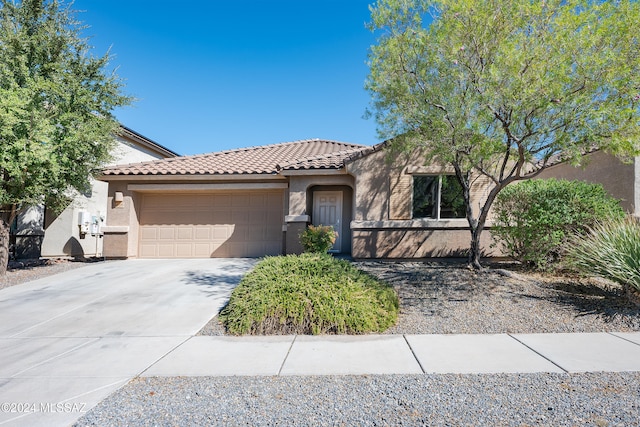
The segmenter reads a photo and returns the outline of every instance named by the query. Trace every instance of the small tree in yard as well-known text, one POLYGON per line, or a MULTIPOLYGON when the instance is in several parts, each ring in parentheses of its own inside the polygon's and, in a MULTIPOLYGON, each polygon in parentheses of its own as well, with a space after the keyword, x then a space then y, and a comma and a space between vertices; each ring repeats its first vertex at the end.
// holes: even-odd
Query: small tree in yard
POLYGON ((462 187, 471 237, 469 264, 480 269, 480 237, 496 196, 510 183, 534 177, 560 157, 574 164, 580 163, 585 152, 598 147, 623 157, 638 154, 640 138, 640 3, 627 0, 611 2, 553 0, 541 2, 457 0, 379 0, 372 8, 372 30, 380 31, 378 43, 370 52, 370 74, 366 84, 373 97, 373 109, 382 139, 392 138, 392 146, 405 150, 422 149, 426 154, 426 160, 451 165, 462 187), (472 204, 471 189, 480 182, 488 185, 479 202, 472 204))
POLYGON ((61 209, 67 201, 70 189, 85 192, 90 189, 90 179, 108 159, 118 125, 112 115, 113 108, 130 104, 131 99, 121 93, 122 84, 116 75, 105 71, 109 59, 108 55, 97 58, 90 55, 88 43, 79 35, 82 28, 74 19, 69 9, 56 0, 24 0, 20 2, 0 0, 0 275, 5 274, 8 261, 9 227, 21 209, 33 204, 45 203, 49 208, 61 209))

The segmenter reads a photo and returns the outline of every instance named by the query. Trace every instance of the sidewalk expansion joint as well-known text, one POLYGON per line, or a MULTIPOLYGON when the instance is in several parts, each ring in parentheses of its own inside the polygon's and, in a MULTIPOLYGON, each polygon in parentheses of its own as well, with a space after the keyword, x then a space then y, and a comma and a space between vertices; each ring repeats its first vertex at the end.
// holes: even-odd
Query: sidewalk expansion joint
POLYGON ((426 374, 426 372, 422 364, 419 359, 415 353, 408 340, 407 339, 405 334, 402 334, 403 338, 407 344, 414 358, 418 364, 423 374, 426 374))
POLYGON ((137 378, 141 376, 148 370, 156 364, 165 358, 194 337, 195 336, 186 336, 185 339, 176 345, 164 354, 159 357, 154 361, 152 362, 137 374, 133 376, 133 378, 137 378))
POLYGON ((640 346, 640 344, 636 342, 620 336, 612 332, 605 332, 608 334, 616 338, 621 339, 637 346, 640 346))
POLYGON ((549 362, 560 369, 565 373, 569 373, 569 371, 557 363, 547 357, 533 348, 529 346, 523 342, 518 339, 510 333, 505 334, 507 335, 533 352, 549 362))
POLYGON ((298 335, 294 335, 294 337, 289 347, 282 363, 278 371, 277 376, 281 376, 281 373, 287 360, 293 346, 296 340, 298 335))

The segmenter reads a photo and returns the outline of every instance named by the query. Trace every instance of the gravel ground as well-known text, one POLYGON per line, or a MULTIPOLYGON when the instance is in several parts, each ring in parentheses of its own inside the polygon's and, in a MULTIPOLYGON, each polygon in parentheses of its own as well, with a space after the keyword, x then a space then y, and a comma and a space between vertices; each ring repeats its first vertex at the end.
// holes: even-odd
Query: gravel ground
MULTIPOLYGON (((420 263, 416 262, 356 262, 358 267, 392 284, 398 293, 401 309, 398 324, 384 333, 391 334, 453 334, 584 332, 625 332, 640 331, 640 305, 632 303, 619 287, 601 280, 526 273, 517 271, 517 266, 507 264, 495 265, 480 272, 473 271, 460 264, 449 262, 420 263)), ((200 331, 199 335, 224 335, 224 329, 215 317, 200 331)))
POLYGON ((638 426, 640 421, 640 373, 602 373, 598 374, 454 375, 343 376, 319 377, 254 377, 138 378, 105 400, 78 421, 77 426, 207 426, 211 425, 352 426, 418 425, 467 426, 584 426, 638 426))
POLYGON ((481 272, 471 271, 464 266, 447 263, 400 263, 360 262, 357 266, 393 285, 399 295, 401 310, 398 325, 386 332, 395 334, 508 333, 523 333, 640 331, 640 305, 631 303, 620 287, 610 283, 593 279, 533 274, 514 271, 513 264, 506 269, 499 265, 481 272))

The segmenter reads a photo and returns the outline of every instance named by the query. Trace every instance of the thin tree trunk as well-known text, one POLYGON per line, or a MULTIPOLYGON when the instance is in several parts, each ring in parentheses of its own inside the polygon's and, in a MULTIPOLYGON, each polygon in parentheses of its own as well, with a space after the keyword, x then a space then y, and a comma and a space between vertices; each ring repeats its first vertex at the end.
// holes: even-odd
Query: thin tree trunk
POLYGON ((0 276, 3 276, 6 272, 8 266, 9 256, 9 226, 10 224, 5 221, 4 218, 0 218, 0 276))
POLYGON ((468 262, 470 267, 476 270, 481 270, 482 266, 480 262, 481 250, 480 239, 482 228, 477 226, 471 229, 471 237, 469 258, 468 262))
POLYGON ((457 179, 462 187, 466 211, 466 216, 471 234, 470 249, 468 260, 468 266, 476 270, 481 270, 480 257, 481 250, 480 243, 480 235, 484 226, 484 223, 480 223, 479 220, 474 217, 471 205, 471 189, 470 172, 463 173, 458 163, 454 162, 453 166, 456 172, 457 179))
POLYGON ((16 212, 15 206, 2 206, 0 209, 0 276, 6 275, 9 259, 10 228, 11 224, 15 218, 16 212))

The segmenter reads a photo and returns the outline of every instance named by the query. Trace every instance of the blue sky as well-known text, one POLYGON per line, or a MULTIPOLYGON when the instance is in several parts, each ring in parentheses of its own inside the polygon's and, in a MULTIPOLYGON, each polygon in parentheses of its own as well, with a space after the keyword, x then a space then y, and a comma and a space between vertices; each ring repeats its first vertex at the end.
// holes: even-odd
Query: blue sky
POLYGON ((118 75, 126 81, 126 93, 138 98, 133 106, 116 111, 116 116, 122 124, 181 154, 194 154, 311 138, 319 138, 371 145, 378 142, 375 120, 362 118, 369 104, 370 96, 363 87, 368 71, 366 63, 369 47, 375 43, 375 37, 364 25, 370 20, 368 4, 374 0, 226 0, 208 0, 183 2, 155 0, 75 0, 74 9, 84 11, 75 16, 90 27, 86 31, 95 56, 103 55, 111 45, 112 67, 118 66, 118 75))

